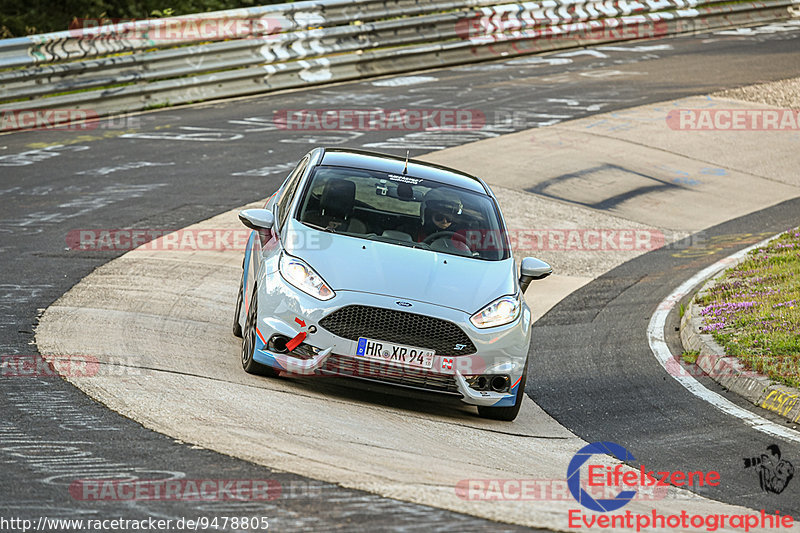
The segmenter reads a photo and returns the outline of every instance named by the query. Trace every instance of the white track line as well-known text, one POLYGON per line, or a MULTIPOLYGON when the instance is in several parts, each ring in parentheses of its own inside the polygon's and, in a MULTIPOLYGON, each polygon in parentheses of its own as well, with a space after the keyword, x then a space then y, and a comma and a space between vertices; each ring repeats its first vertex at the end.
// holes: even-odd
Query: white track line
POLYGON ((666 298, 661 302, 650 320, 647 331, 650 348, 662 367, 676 380, 693 394, 711 404, 725 413, 739 418, 758 431, 790 441, 800 443, 800 433, 784 427, 736 405, 720 395, 706 388, 691 376, 679 375, 668 371, 668 363, 671 368, 674 363, 669 363, 673 357, 666 343, 664 334, 666 318, 678 301, 691 292, 695 287, 721 270, 735 263, 750 251, 763 246, 775 237, 770 237, 721 260, 700 271, 678 287, 666 298))

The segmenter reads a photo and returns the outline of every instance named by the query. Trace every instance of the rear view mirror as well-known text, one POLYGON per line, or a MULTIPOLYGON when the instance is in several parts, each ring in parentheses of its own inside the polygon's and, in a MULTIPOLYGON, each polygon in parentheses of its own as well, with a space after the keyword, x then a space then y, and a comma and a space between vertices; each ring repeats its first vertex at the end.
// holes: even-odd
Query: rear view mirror
POLYGON ((271 211, 264 209, 248 209, 240 212, 238 216, 240 221, 247 227, 254 230, 268 230, 272 228, 274 224, 274 217, 271 211))
POLYGON ((386 183, 386 180, 380 180, 382 181, 375 184, 375 194, 378 196, 385 196, 398 199, 405 201, 410 201, 419 200, 415 197, 415 193, 412 186, 407 183, 401 183, 397 185, 390 183, 386 183))
POLYGON ((538 280, 543 279, 552 273, 552 268, 549 264, 534 257, 525 257, 522 261, 520 269, 520 276, 519 281, 520 287, 523 293, 525 292, 529 285, 534 280, 538 280))

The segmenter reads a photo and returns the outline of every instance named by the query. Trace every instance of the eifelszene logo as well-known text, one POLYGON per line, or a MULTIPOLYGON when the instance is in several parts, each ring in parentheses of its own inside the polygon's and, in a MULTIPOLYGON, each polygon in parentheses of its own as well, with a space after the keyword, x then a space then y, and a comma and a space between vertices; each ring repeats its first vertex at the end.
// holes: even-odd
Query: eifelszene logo
POLYGON ((744 458, 744 469, 755 468, 758 473, 760 486, 763 491, 776 494, 780 494, 788 485, 794 474, 794 468, 791 462, 781 458, 781 452, 778 444, 773 444, 766 447, 768 453, 763 453, 758 457, 744 458))
MULTIPOLYGON (((585 508, 594 512, 586 512, 581 509, 568 509, 567 524, 570 529, 596 529, 604 531, 616 528, 623 528, 639 532, 644 530, 667 529, 684 532, 691 531, 711 532, 721 530, 747 531, 788 529, 794 525, 792 515, 781 515, 780 510, 770 515, 763 508, 760 512, 699 514, 672 506, 670 511, 662 512, 654 508, 645 511, 640 504, 637 509, 614 512, 640 496, 640 492, 655 487, 666 489, 670 485, 677 487, 720 486, 720 474, 716 471, 651 471, 641 464, 638 469, 624 464, 609 464, 608 458, 595 456, 611 455, 620 461, 634 462, 634 456, 621 445, 611 442, 594 442, 580 449, 570 461, 567 471, 567 487, 572 497, 585 508), (602 494, 602 498, 595 499, 591 494, 602 494)), ((745 459, 745 468, 758 467, 763 489, 778 492, 784 489, 794 470, 787 461, 781 460, 779 449, 774 445, 768 448, 770 454, 745 459)))
POLYGON ((578 503, 591 510, 603 513, 620 509, 636 497, 640 487, 693 486, 719 486, 721 477, 717 471, 694 471, 690 472, 674 471, 648 471, 644 464, 636 471, 622 464, 612 466, 605 464, 594 464, 589 460, 595 455, 610 455, 621 461, 634 461, 635 457, 624 447, 616 443, 604 441, 592 443, 580 449, 573 457, 568 466, 567 481, 569 491, 578 503), (614 498, 594 499, 581 485, 581 467, 588 462, 587 486, 592 487, 625 487, 633 490, 620 490, 614 498))
MULTIPOLYGON (((634 456, 622 446, 612 442, 594 442, 580 449, 573 457, 568 466, 567 475, 567 480, 569 491, 579 504, 591 510, 602 512, 612 511, 621 508, 636 496, 636 491, 620 491, 613 499, 595 499, 581 487, 580 469, 594 454, 606 454, 611 455, 621 461, 635 460, 634 456)), ((590 468, 590 481, 592 477, 591 470, 593 464, 590 468)))

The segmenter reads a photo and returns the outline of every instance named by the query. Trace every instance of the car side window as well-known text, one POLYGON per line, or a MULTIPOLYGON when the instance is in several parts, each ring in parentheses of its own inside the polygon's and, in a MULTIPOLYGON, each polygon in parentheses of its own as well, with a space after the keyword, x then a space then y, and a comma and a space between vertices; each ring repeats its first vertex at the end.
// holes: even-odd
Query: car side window
POLYGON ((289 212, 289 208, 296 191, 301 177, 305 170, 309 160, 307 155, 298 165, 289 177, 285 187, 277 203, 277 209, 279 228, 282 229, 285 221, 289 212))

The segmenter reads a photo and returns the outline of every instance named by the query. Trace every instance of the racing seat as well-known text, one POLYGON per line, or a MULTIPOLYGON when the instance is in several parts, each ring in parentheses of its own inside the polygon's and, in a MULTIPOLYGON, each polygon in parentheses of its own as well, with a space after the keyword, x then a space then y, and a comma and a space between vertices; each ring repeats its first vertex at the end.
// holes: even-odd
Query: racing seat
POLYGON ((328 181, 324 186, 321 196, 318 211, 307 211, 303 220, 324 228, 331 228, 338 231, 363 234, 367 232, 367 225, 352 216, 355 201, 356 187, 355 183, 348 180, 338 179, 328 181))

